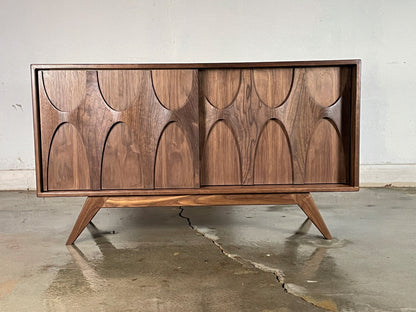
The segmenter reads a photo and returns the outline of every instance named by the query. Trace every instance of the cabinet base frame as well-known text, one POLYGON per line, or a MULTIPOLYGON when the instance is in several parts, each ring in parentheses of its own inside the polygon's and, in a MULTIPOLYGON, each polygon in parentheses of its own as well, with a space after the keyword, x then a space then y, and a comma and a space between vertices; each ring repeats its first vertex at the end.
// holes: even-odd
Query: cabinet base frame
POLYGON ((227 205, 272 205, 297 204, 322 234, 327 239, 333 239, 310 193, 304 193, 288 193, 266 194, 232 194, 210 195, 163 195, 159 196, 155 195, 137 196, 113 196, 109 197, 99 196, 92 196, 87 198, 82 208, 77 220, 65 245, 72 245, 91 220, 101 208, 143 207, 154 206, 194 206, 227 205))

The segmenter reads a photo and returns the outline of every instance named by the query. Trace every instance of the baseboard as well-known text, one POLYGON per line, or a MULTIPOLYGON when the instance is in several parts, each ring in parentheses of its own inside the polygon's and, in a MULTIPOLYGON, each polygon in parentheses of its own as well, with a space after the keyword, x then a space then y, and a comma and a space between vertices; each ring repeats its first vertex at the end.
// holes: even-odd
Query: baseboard
POLYGON ((367 187, 381 187, 385 186, 406 187, 416 187, 416 164, 370 164, 368 165, 360 165, 360 186, 367 187))
MULTIPOLYGON (((382 187, 386 186, 407 187, 416 187, 416 164, 397 164, 387 165, 383 164, 377 165, 360 165, 360 186, 367 187, 382 187)), ((35 170, 0 170, 0 190, 36 190, 35 170)))
POLYGON ((36 188, 35 170, 27 169, 29 170, 0 170, 0 190, 35 190, 36 188))

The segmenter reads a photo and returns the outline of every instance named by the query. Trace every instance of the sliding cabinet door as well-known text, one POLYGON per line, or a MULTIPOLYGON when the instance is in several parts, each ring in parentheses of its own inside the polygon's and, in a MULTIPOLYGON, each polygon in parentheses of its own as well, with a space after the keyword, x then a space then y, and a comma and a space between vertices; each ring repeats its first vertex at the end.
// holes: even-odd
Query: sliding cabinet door
POLYGON ((52 190, 91 190, 175 188, 192 188, 199 187, 199 146, 198 87, 196 70, 131 70, 127 69, 97 70, 63 70, 45 69, 37 72, 40 134, 40 143, 43 191, 52 190))

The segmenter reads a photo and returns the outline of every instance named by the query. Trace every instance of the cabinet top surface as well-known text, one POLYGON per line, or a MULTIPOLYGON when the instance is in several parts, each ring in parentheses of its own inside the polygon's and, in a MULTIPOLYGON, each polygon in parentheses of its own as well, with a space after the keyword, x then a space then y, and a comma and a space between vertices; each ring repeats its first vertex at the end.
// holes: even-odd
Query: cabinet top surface
POLYGON ((251 68, 255 67, 259 68, 266 67, 297 67, 320 66, 337 66, 360 65, 361 61, 360 59, 351 59, 349 60, 325 60, 303 61, 282 61, 260 62, 220 63, 155 63, 129 64, 125 63, 115 64, 104 64, 106 63, 98 64, 32 64, 31 66, 32 70, 45 69, 121 69, 152 69, 156 68, 173 69, 202 69, 225 68, 251 68))

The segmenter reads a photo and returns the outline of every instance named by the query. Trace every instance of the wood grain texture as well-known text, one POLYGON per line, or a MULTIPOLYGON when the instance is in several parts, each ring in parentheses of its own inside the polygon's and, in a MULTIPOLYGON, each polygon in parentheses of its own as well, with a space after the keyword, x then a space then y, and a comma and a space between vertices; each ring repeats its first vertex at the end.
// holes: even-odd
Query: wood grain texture
POLYGON ((93 71, 87 71, 87 84, 86 88, 85 99, 79 107, 79 108, 70 112, 67 120, 76 127, 80 133, 86 150, 90 175, 90 183, 91 189, 96 190, 101 189, 101 179, 102 157, 106 138, 109 131, 117 119, 118 113, 111 109, 102 98, 98 83, 98 79, 97 72, 93 71))
POLYGON ((341 183, 346 182, 346 171, 343 148, 339 135, 331 123, 326 120, 322 120, 316 128, 309 145, 309 149, 307 155, 305 178, 305 183, 341 183))
POLYGON ((244 63, 213 64, 32 65, 32 83, 38 194, 42 196, 67 196, 82 195, 95 196, 87 199, 67 243, 71 245, 101 207, 173 206, 188 205, 287 204, 297 203, 327 239, 331 236, 308 191, 358 191, 359 136, 360 60, 342 60, 338 61, 244 63))
MULTIPOLYGON (((206 144, 211 129, 218 120, 224 120, 230 129, 236 141, 238 150, 241 169, 241 184, 246 185, 253 185, 254 181, 254 176, 253 167, 255 155, 255 151, 260 133, 270 116, 268 116, 269 110, 266 105, 262 103, 254 89, 251 70, 241 70, 241 82, 236 96, 231 104, 222 109, 212 106, 207 100, 211 95, 209 94, 210 90, 201 89, 201 99, 203 107, 203 119, 204 134, 202 138, 203 153, 212 154, 221 153, 221 150, 227 148, 225 145, 217 145, 214 150, 210 150, 210 146, 206 144)), ((203 168, 204 174, 209 174, 209 170, 203 168)), ((217 141, 222 142, 226 145, 226 141, 216 138, 217 141)))
POLYGON ((294 72, 294 80, 291 94, 289 96, 285 104, 279 107, 279 110, 275 112, 277 119, 281 120, 288 135, 291 148, 293 169, 294 184, 301 184, 306 183, 304 179, 306 162, 307 149, 316 124, 321 118, 322 109, 311 100, 307 90, 305 78, 306 68, 296 68, 294 72))
MULTIPOLYGON (((139 154, 142 167, 142 177, 144 184, 144 188, 151 189, 155 187, 155 173, 156 153, 161 135, 167 124, 171 122, 177 122, 180 126, 190 144, 190 150, 192 154, 192 172, 195 177, 195 181, 199 181, 199 157, 198 134, 198 105, 197 76, 195 71, 189 71, 190 73, 184 76, 191 75, 192 79, 191 90, 187 96, 184 103, 171 105, 179 107, 174 110, 165 109, 170 105, 165 103, 161 105, 160 101, 155 93, 156 83, 163 83, 163 78, 153 82, 151 71, 141 71, 141 75, 143 75, 142 84, 138 85, 140 97, 139 101, 121 113, 120 120, 127 124, 132 133, 134 140, 134 148, 141 151, 139 154)), ((181 96, 173 96, 176 89, 169 94, 171 98, 179 99, 181 96)), ((181 187, 189 186, 188 181, 185 182, 181 187)), ((161 87, 160 90, 166 90, 166 87, 161 87)), ((168 93, 164 98, 169 99, 168 93)), ((168 168, 163 168, 162 171, 168 170, 168 168)), ((176 77, 172 73, 171 76, 176 77)), ((183 161, 187 162, 187 158, 183 161)))
POLYGON ((39 86, 38 87, 39 105, 38 109, 39 113, 39 127, 37 132, 39 132, 39 145, 38 149, 40 153, 38 157, 42 166, 42 187, 44 191, 48 191, 48 172, 50 149, 53 137, 58 128, 65 122, 67 122, 67 114, 60 111, 50 102, 45 89, 43 75, 43 71, 37 73, 39 86))
POLYGON ((198 168, 194 167, 193 154, 188 140, 185 136, 185 134, 175 121, 168 125, 161 136, 158 147, 155 164, 155 188, 186 188, 199 187, 199 175, 197 174, 198 168))
MULTIPOLYGON (((198 106, 198 83, 196 71, 189 70, 183 71, 170 70, 158 71, 154 82, 151 70, 125 70, 73 71, 68 75, 65 70, 46 70, 39 72, 39 86, 40 122, 43 175, 43 190, 49 190, 48 182, 52 185, 51 190, 68 190, 81 189, 92 190, 109 189, 154 188, 154 176, 157 147, 163 130, 169 122, 178 122, 191 146, 184 156, 187 162, 189 149, 192 154, 192 163, 193 187, 199 186, 198 106), (56 131, 63 123, 68 123, 76 129, 80 136, 80 140, 86 152, 86 157, 81 160, 85 162, 78 166, 90 176, 87 188, 72 178, 73 184, 60 182, 60 176, 55 174, 56 170, 52 170, 53 175, 47 174, 50 164, 48 156, 57 154, 52 149, 59 145, 59 153, 63 155, 62 144, 50 145, 56 131), (159 90, 159 96, 170 103, 161 103, 155 92, 155 88, 159 90), (113 134, 108 134, 116 123, 122 123, 124 126, 116 126, 113 134), (53 96, 55 103, 47 96, 50 92, 53 96), (64 98, 66 93, 69 93, 68 99, 64 98), (104 178, 101 174, 104 169, 104 178), (47 86, 43 81, 48 81, 47 86)), ((79 145, 68 141, 66 155, 74 155, 79 145)), ((54 157, 53 168, 65 168, 64 157, 54 157)), ((191 187, 187 180, 182 187, 191 187)), ((66 136, 67 140, 76 136, 66 136)))
POLYGON ((203 152, 202 169, 202 185, 241 185, 241 173, 240 156, 234 136, 230 129, 223 121, 219 121, 213 126, 204 146, 203 152))
POLYGON ((57 130, 51 144, 48 167, 48 190, 60 190, 64 189, 71 190, 85 190, 90 189, 90 177, 86 150, 81 137, 75 128, 70 124, 64 122, 57 130))
MULTIPOLYGON (((200 98, 202 109, 201 127, 204 133, 201 138, 204 153, 214 154, 219 153, 226 147, 220 143, 213 147, 206 145, 207 137, 215 123, 219 120, 224 120, 229 127, 236 141, 241 165, 241 185, 252 185, 261 181, 268 183, 273 180, 283 183, 303 184, 329 180, 322 178, 305 180, 307 155, 312 136, 321 120, 328 119, 334 124, 341 138, 343 149, 334 149, 328 152, 329 159, 336 158, 343 159, 341 172, 348 168, 349 158, 349 131, 345 128, 350 122, 350 115, 348 111, 351 104, 349 95, 351 91, 349 87, 350 71, 337 67, 299 68, 292 69, 288 68, 278 69, 242 69, 240 77, 241 81, 237 94, 229 105, 221 108, 212 105, 209 99, 213 89, 205 86, 213 84, 208 81, 202 87, 200 98), (293 172, 293 179, 288 183, 286 170, 281 170, 283 177, 271 177, 267 170, 258 171, 256 178, 254 172, 256 153, 256 149, 259 145, 260 134, 265 125, 272 119, 277 120, 282 126, 283 132, 287 134, 289 148, 284 151, 285 155, 281 155, 285 160, 290 159, 293 172)), ((215 97, 219 97, 222 91, 226 96, 233 93, 224 84, 221 89, 215 89, 215 97)), ((330 179, 334 183, 346 183, 345 174, 340 174, 338 180, 330 179)), ((260 152, 265 156, 273 152, 265 150, 262 141, 260 152)), ((313 144, 320 144, 321 140, 326 141, 325 136, 318 136, 313 144)), ((210 69, 202 71, 203 79, 208 80, 210 69)), ((271 149, 275 147, 276 143, 268 142, 271 149)), ((210 171, 203 167, 204 174, 209 175, 210 171)), ((216 138, 216 142, 221 142, 221 138, 216 138)), ((264 163, 264 168, 270 165, 264 163)), ((273 169, 271 174, 277 171, 273 169)), ((212 75, 213 79, 218 76, 212 75)))
POLYGON ((71 70, 69 71, 45 71, 43 74, 43 81, 45 90, 47 90, 47 95, 52 105, 61 111, 70 112, 78 107, 84 99, 86 90, 86 72, 78 70, 71 70))
POLYGON ((257 93, 262 102, 272 108, 278 107, 284 102, 288 95, 290 91, 292 85, 293 75, 293 68, 272 68, 270 69, 257 69, 253 70, 253 78, 256 90, 257 93))
POLYGON ((219 109, 223 109, 231 104, 237 95, 241 84, 241 70, 220 70, 216 70, 202 71, 200 75, 201 85, 204 95, 211 105, 219 109))
POLYGON ((287 138, 281 126, 274 120, 270 120, 264 128, 260 136, 255 156, 254 175, 254 184, 291 184, 293 180, 293 174, 290 150, 287 138))
POLYGON ((341 74, 341 67, 315 67, 313 68, 307 68, 305 71, 305 78, 308 91, 309 95, 313 98, 318 105, 325 107, 332 105, 341 95, 341 91, 343 88, 342 84, 345 83, 342 79, 341 74))
POLYGON ((113 109, 119 111, 124 111, 139 100, 139 96, 141 96, 139 86, 143 84, 146 77, 141 70, 101 70, 97 71, 99 84, 103 97, 107 104, 113 109))
MULTIPOLYGON (((330 95, 328 99, 322 95, 320 100, 324 103, 331 103, 335 97, 336 102, 327 107, 319 104, 312 97, 309 91, 311 84, 310 79, 326 79, 327 75, 318 75, 315 71, 313 75, 308 75, 310 68, 296 68, 294 74, 294 79, 292 91, 286 102, 275 111, 275 115, 277 119, 281 120, 288 134, 291 148, 294 180, 294 184, 301 184, 305 183, 306 165, 308 150, 312 136, 321 120, 325 118, 333 122, 343 141, 348 142, 349 137, 342 126, 345 123, 349 123, 349 115, 343 116, 342 114, 344 106, 349 106, 348 99, 338 98, 338 96, 333 96, 334 92, 325 91, 330 95)), ((336 78, 333 79, 339 81, 350 77, 349 75, 336 78)), ((349 161, 349 155, 345 154, 343 159, 347 162, 349 161)), ((345 178, 341 177, 343 179, 333 182, 340 183, 345 183, 345 178)), ((324 82, 316 82, 313 84, 320 86, 326 83, 324 82)), ((316 140, 327 140, 323 135, 316 140)), ((336 73, 340 74, 337 70, 336 73)))
POLYGON ((120 120, 126 124, 132 133, 133 142, 132 147, 135 151, 140 151, 139 155, 142 172, 143 189, 154 189, 154 171, 157 146, 160 137, 165 127, 172 119, 172 112, 160 104, 153 90, 151 75, 151 71, 138 71, 140 84, 136 84, 137 91, 140 96, 135 103, 121 113, 120 120))
MULTIPOLYGON (((240 185, 250 186, 258 183, 256 174, 258 146, 269 146, 274 151, 277 145, 273 140, 267 144, 259 142, 265 140, 261 135, 266 124, 276 119, 287 134, 290 155, 293 165, 293 181, 280 183, 295 183, 294 190, 354 190, 358 188, 359 144, 359 134, 360 60, 343 60, 335 61, 202 64, 162 64, 32 65, 32 91, 34 102, 34 118, 36 146, 38 195, 48 191, 54 194, 111 194, 115 189, 102 190, 103 153, 110 137, 109 132, 116 123, 123 123, 129 130, 131 141, 122 139, 120 150, 139 151, 141 146, 150 146, 145 152, 137 153, 141 163, 146 163, 146 172, 141 172, 141 189, 129 189, 130 181, 119 185, 119 191, 125 194, 153 194, 157 145, 163 130, 169 122, 177 122, 189 142, 196 175, 204 171, 205 146, 211 129, 219 120, 226 125, 233 136, 240 164, 240 185), (61 125, 66 123, 74 127, 79 134, 87 155, 89 182, 89 189, 83 189, 76 193, 77 183, 54 190, 48 189, 48 168, 52 139, 61 125), (341 178, 321 180, 311 178, 309 167, 314 166, 309 160, 313 145, 336 146, 343 148, 329 148, 336 153, 316 163, 340 162, 340 169, 345 174, 331 174, 341 178), (322 120, 328 120, 333 127, 326 143, 326 132, 319 128, 322 120), (96 124, 88 122, 90 117, 101 120, 96 124), (334 143, 334 132, 338 137, 338 143, 334 143), (320 182, 331 181, 332 186, 320 182)), ((163 192, 205 192, 222 191, 217 188, 194 190, 185 185, 182 191, 163 189, 163 192)), ((274 189, 277 193, 291 187, 287 184, 276 184, 274 189)), ((277 177, 269 177, 265 165, 263 183, 268 183, 277 177)), ((254 192, 265 192, 268 187, 253 187, 254 192)), ((264 148, 263 155, 272 155, 268 148, 264 148)))
POLYGON ((72 245, 88 224, 93 218, 100 209, 103 206, 107 199, 107 197, 88 197, 85 202, 78 217, 71 233, 67 240, 66 245, 72 245))
POLYGON ((161 103, 168 109, 173 110, 177 110, 181 108, 186 104, 191 92, 193 90, 194 76, 194 72, 191 70, 152 70, 152 76, 153 86, 156 94, 161 103))
POLYGON ((136 150, 138 144, 134 144, 134 139, 130 130, 126 124, 120 122, 114 125, 108 136, 103 154, 103 158, 101 180, 102 189, 139 189, 144 188, 143 174, 142 171, 143 164, 141 163, 140 150, 136 150))
POLYGON ((196 195, 162 196, 132 196, 122 197, 124 196, 109 197, 104 204, 103 207, 109 208, 126 207, 137 207, 160 206, 196 206, 219 205, 238 205, 242 203, 246 205, 264 205, 287 204, 296 204, 297 200, 295 194, 230 194, 228 195, 196 195))
MULTIPOLYGON (((55 180, 59 180, 61 176, 55 176, 48 174, 46 179, 45 174, 48 170, 49 160, 49 154, 53 153, 51 146, 53 136, 61 124, 68 123, 75 127, 81 138, 81 140, 86 152, 87 164, 80 164, 81 168, 88 168, 89 178, 89 189, 96 190, 100 190, 100 183, 102 152, 104 147, 104 142, 108 131, 115 120, 116 115, 105 103, 102 97, 98 86, 97 75, 96 71, 85 71, 84 74, 85 79, 83 88, 75 88, 69 87, 73 81, 71 79, 75 79, 74 84, 76 85, 80 83, 78 76, 82 76, 80 73, 74 78, 73 75, 65 75, 59 71, 54 75, 59 77, 60 84, 53 83, 49 84, 54 88, 59 88, 60 85, 64 85, 63 89, 53 91, 56 95, 65 92, 77 92, 69 98, 81 99, 79 104, 74 104, 70 111, 61 111, 56 108, 63 105, 56 103, 52 103, 48 97, 49 91, 42 82, 39 89, 40 95, 40 119, 42 154, 42 162, 45 168, 44 173, 44 188, 48 189, 49 182, 59 185, 55 180), (69 80, 63 83, 64 76, 69 80)), ((42 77, 47 74, 51 77, 49 71, 39 73, 42 77)), ((68 147, 76 148, 79 144, 67 144, 68 147)), ((63 162, 64 159, 54 158, 58 162, 63 162)), ((61 95, 58 99, 63 99, 65 95, 61 95)), ((75 185, 68 189, 76 189, 75 185)), ((57 166, 66 166, 63 163, 57 166)), ((73 151, 67 150, 71 155, 73 151)))
POLYGON ((298 205, 304 212, 325 238, 331 240, 332 237, 320 213, 313 200, 312 196, 308 193, 303 193, 299 194, 296 194, 296 202, 298 205))
POLYGON ((221 194, 237 194, 252 193, 257 194, 274 193, 278 194, 283 193, 325 192, 347 192, 358 191, 359 187, 352 186, 344 184, 327 184, 318 183, 316 184, 304 184, 260 185, 246 186, 248 185, 232 185, 210 186, 204 186, 200 188, 188 188, 166 189, 143 189, 127 190, 123 189, 119 190, 111 190, 89 191, 85 190, 81 191, 52 191, 40 193, 40 197, 56 197, 54 196, 67 197, 80 196, 81 193, 85 196, 143 196, 166 195, 197 195, 202 194, 206 195, 221 194))
POLYGON ((92 219, 101 208, 141 207, 158 206, 181 206, 238 205, 242 203, 246 205, 261 205, 298 204, 312 222, 327 239, 333 239, 309 192, 305 193, 295 194, 291 193, 277 194, 247 194, 209 195, 177 195, 155 196, 124 196, 102 197, 88 197, 80 213, 66 244, 71 246, 92 219))

